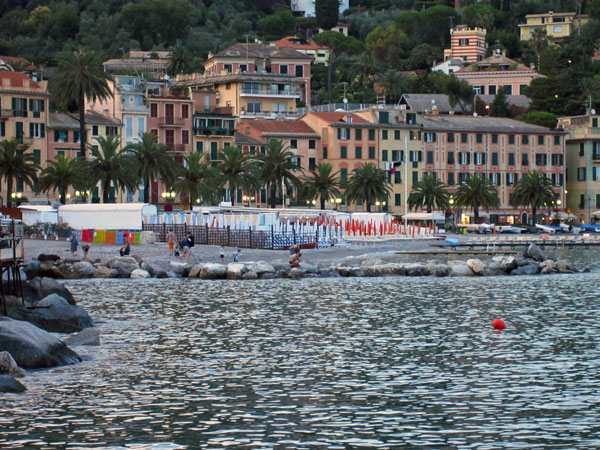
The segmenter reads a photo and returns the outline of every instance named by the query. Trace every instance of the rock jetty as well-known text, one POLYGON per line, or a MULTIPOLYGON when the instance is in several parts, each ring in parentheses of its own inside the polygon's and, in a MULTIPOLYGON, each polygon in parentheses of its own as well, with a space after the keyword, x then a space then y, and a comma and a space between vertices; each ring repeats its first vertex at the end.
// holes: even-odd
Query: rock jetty
POLYGON ((304 262, 298 267, 290 267, 287 261, 278 261, 271 264, 263 261, 225 264, 211 263, 191 264, 181 260, 153 262, 145 262, 137 256, 118 257, 109 261, 99 259, 93 262, 64 260, 52 255, 40 255, 40 260, 32 262, 24 268, 27 279, 35 280, 40 277, 64 279, 103 278, 166 278, 181 277, 207 279, 231 279, 235 280, 285 278, 297 279, 311 277, 368 277, 391 276, 431 276, 442 277, 552 274, 557 273, 573 273, 579 271, 567 261, 546 258, 542 250, 538 247, 532 244, 521 254, 494 257, 490 260, 470 259, 463 261, 453 261, 443 264, 437 262, 423 263, 385 263, 379 260, 370 260, 357 265, 339 263, 314 265, 304 262))

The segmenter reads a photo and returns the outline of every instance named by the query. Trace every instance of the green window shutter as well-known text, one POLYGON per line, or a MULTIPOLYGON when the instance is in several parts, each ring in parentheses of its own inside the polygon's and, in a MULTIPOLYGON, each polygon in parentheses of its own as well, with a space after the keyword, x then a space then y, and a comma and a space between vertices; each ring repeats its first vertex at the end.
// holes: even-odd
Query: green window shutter
POLYGON ((401 138, 400 134, 400 130, 395 130, 394 133, 394 139, 396 140, 400 140, 401 138))
POLYGON ((523 144, 527 145, 529 141, 528 139, 528 135, 523 135, 522 138, 522 144, 523 144))
POLYGON ((448 185, 454 185, 455 183, 454 173, 453 172, 449 172, 448 175, 448 185))
POLYGON ((461 142, 463 143, 467 143, 468 139, 468 137, 466 133, 462 133, 461 136, 461 142))
POLYGON ((14 97, 10 99, 12 100, 11 104, 12 102, 12 110, 15 111, 16 109, 16 100, 14 97))
POLYGON ((340 178, 342 182, 346 182, 347 180, 347 170, 346 168, 342 168, 340 171, 340 178))
POLYGON ((492 142, 493 144, 497 144, 498 142, 498 135, 496 134, 492 134, 492 142))
POLYGON ((412 130, 410 131, 409 132, 409 136, 410 140, 413 140, 414 138, 414 134, 412 130))
POLYGON ((196 152, 201 153, 203 153, 203 142, 201 141, 197 141, 196 144, 196 152))
POLYGON ((538 145, 543 145, 544 143, 544 137, 543 135, 539 135, 538 138, 538 145))
POLYGON ((482 143, 483 139, 483 135, 479 133, 476 136, 476 142, 478 143, 482 143))
POLYGON ((340 157, 343 159, 346 159, 347 157, 347 147, 345 146, 341 146, 341 153, 340 157))
POLYGON ((413 186, 417 184, 418 182, 418 172, 412 172, 412 182, 413 186))
POLYGON ((560 145, 560 136, 555 136, 554 139, 554 144, 556 145, 560 145))
POLYGON ((513 153, 509 153, 508 156, 508 165, 510 166, 514 166, 515 164, 515 154, 513 153))
POLYGON ((515 136, 513 135, 509 135, 509 144, 511 144, 511 145, 515 144, 515 136))
POLYGON ((437 133, 433 133, 433 142, 436 142, 437 140, 437 133))
POLYGON ((433 151, 427 151, 427 164, 433 164, 434 160, 434 156, 433 151))
POLYGON ((37 149, 34 149, 33 152, 34 159, 34 163, 38 165, 41 163, 41 150, 37 149))
POLYGON ((357 129, 356 128, 355 133, 356 140, 362 140, 362 131, 361 129, 357 129))
POLYGON ((5 124, 4 122, 0 122, 0 136, 4 137, 5 135, 5 124))
POLYGON ((34 108, 33 104, 34 100, 33 99, 29 99, 29 110, 34 110, 34 108))
POLYGON ((18 192, 22 192, 23 191, 24 183, 22 178, 18 177, 16 180, 16 189, 18 192))
POLYGON ((469 152, 466 153, 467 157, 467 164, 471 164, 471 153, 469 152))
POLYGON ((448 133, 448 136, 447 141, 451 143, 455 142, 454 141, 454 133, 448 133))
POLYGON ((375 130, 373 129, 369 129, 368 132, 368 137, 370 141, 375 140, 375 130))
POLYGON ((31 123, 29 125, 29 135, 30 137, 34 137, 34 125, 35 124, 31 123))
POLYGON ((338 128, 337 131, 337 136, 338 140, 341 139, 341 130, 342 132, 341 128, 338 128))
POLYGON ((395 206, 401 206, 401 194, 396 193, 395 196, 395 206))
POLYGON ((327 159, 328 157, 328 149, 325 145, 323 148, 323 159, 327 159))
POLYGON ((422 153, 422 151, 418 151, 418 161, 421 162, 422 162, 423 151, 422 153))
POLYGON ((45 100, 41 99, 43 100, 40 100, 40 111, 43 112, 45 111, 45 100))
POLYGON ((454 152, 448 152, 448 164, 453 164, 455 163, 454 156, 454 152))
POLYGON ((498 154, 497 152, 493 152, 492 155, 492 164, 493 166, 497 166, 498 164, 498 154))
POLYGON ((41 135, 40 133, 41 138, 44 138, 45 136, 45 124, 40 124, 40 131, 41 135))
POLYGON ((369 159, 375 159, 375 147, 370 146, 368 151, 369 153, 369 159))
POLYGON ((382 138, 383 140, 387 140, 388 138, 388 130, 382 130, 382 138))
POLYGON ((394 174, 394 183, 397 184, 401 184, 402 182, 401 177, 401 173, 400 171, 396 171, 394 174))
POLYGON ((382 161, 388 161, 388 150, 382 150, 382 161))
POLYGON ((597 126, 598 128, 598 118, 593 118, 592 121, 592 126, 596 128, 597 126))

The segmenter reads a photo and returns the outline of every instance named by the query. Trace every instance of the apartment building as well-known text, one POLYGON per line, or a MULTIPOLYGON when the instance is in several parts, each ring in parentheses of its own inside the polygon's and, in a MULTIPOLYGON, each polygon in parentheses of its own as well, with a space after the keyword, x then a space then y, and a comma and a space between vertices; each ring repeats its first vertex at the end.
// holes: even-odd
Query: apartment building
POLYGON ((463 68, 454 74, 459 79, 464 80, 471 84, 476 94, 486 94, 495 95, 501 87, 504 89, 506 95, 519 95, 524 94, 524 89, 530 84, 533 79, 545 77, 536 71, 508 58, 504 55, 500 53, 496 53, 489 57, 463 68))
POLYGON ((274 46, 278 47, 289 48, 301 53, 305 54, 312 58, 315 64, 328 65, 329 59, 329 49, 325 46, 320 46, 313 41, 300 36, 287 36, 273 43, 274 46))
POLYGON ((485 58, 487 52, 486 33, 486 29, 476 27, 471 28, 466 25, 458 25, 450 30, 450 49, 444 49, 444 61, 453 60, 458 60, 464 63, 470 63, 480 61, 485 58))
POLYGON ((548 13, 542 14, 529 14, 525 16, 526 24, 518 24, 520 31, 520 36, 521 40, 530 40, 537 29, 542 30, 545 34, 547 40, 551 43, 556 43, 562 39, 574 33, 577 29, 586 24, 589 20, 588 15, 579 15, 574 12, 564 12, 560 13, 549 11, 548 13))
POLYGON ((558 126, 568 132, 566 139, 566 191, 566 211, 575 215, 579 221, 586 223, 597 222, 600 217, 600 138, 599 117, 594 111, 582 116, 564 117, 559 119, 558 126))
MULTIPOLYGON (((545 174, 551 179, 557 197, 563 205, 565 201, 565 133, 561 130, 551 129, 505 118, 488 117, 423 115, 416 119, 422 126, 422 138, 423 170, 424 174, 432 174, 448 185, 451 190, 469 177, 476 174, 488 178, 497 189, 500 202, 500 209, 489 212, 491 222, 528 223, 531 218, 531 211, 526 208, 514 208, 511 204, 514 186, 523 175, 535 169, 545 174)), ((462 211, 459 215, 462 223, 470 221, 470 212, 462 211)))
POLYGON ((237 118, 232 115, 231 108, 225 107, 216 107, 216 100, 217 92, 213 90, 193 90, 192 95, 194 102, 193 129, 193 148, 198 152, 204 153, 206 161, 217 161, 219 151, 226 147, 235 145, 235 135, 237 118))
MULTIPOLYGON (((28 146, 27 151, 33 153, 36 162, 45 168, 47 157, 47 149, 48 105, 50 95, 46 88, 46 82, 37 82, 22 72, 0 71, 0 140, 16 139, 28 146)), ((16 179, 13 185, 13 190, 25 197, 30 198, 35 196, 35 192, 23 183, 23 179, 16 179)), ((2 179, 2 190, 5 191, 5 183, 2 179)))

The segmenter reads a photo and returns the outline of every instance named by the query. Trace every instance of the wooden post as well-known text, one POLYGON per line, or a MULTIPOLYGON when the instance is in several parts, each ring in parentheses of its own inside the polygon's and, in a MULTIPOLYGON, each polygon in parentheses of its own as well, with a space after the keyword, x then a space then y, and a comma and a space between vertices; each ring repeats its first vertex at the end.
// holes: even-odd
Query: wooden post
POLYGON ((252 232, 252 227, 249 227, 249 248, 253 248, 252 245, 252 236, 253 230, 252 232))
POLYGON ((271 248, 273 249, 275 248, 274 233, 274 228, 272 224, 271 227, 271 248))
POLYGON ((227 225, 227 246, 231 246, 231 232, 230 225, 227 225))

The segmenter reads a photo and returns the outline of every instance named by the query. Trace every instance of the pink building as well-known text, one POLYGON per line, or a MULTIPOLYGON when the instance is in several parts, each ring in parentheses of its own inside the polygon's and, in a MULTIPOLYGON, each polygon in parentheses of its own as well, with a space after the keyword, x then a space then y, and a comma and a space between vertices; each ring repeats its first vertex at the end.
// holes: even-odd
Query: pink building
POLYGON ((482 28, 470 28, 466 25, 459 25, 450 30, 451 40, 451 49, 444 49, 444 60, 459 60, 465 63, 470 63, 480 61, 485 58, 487 49, 486 38, 486 30, 482 28))

